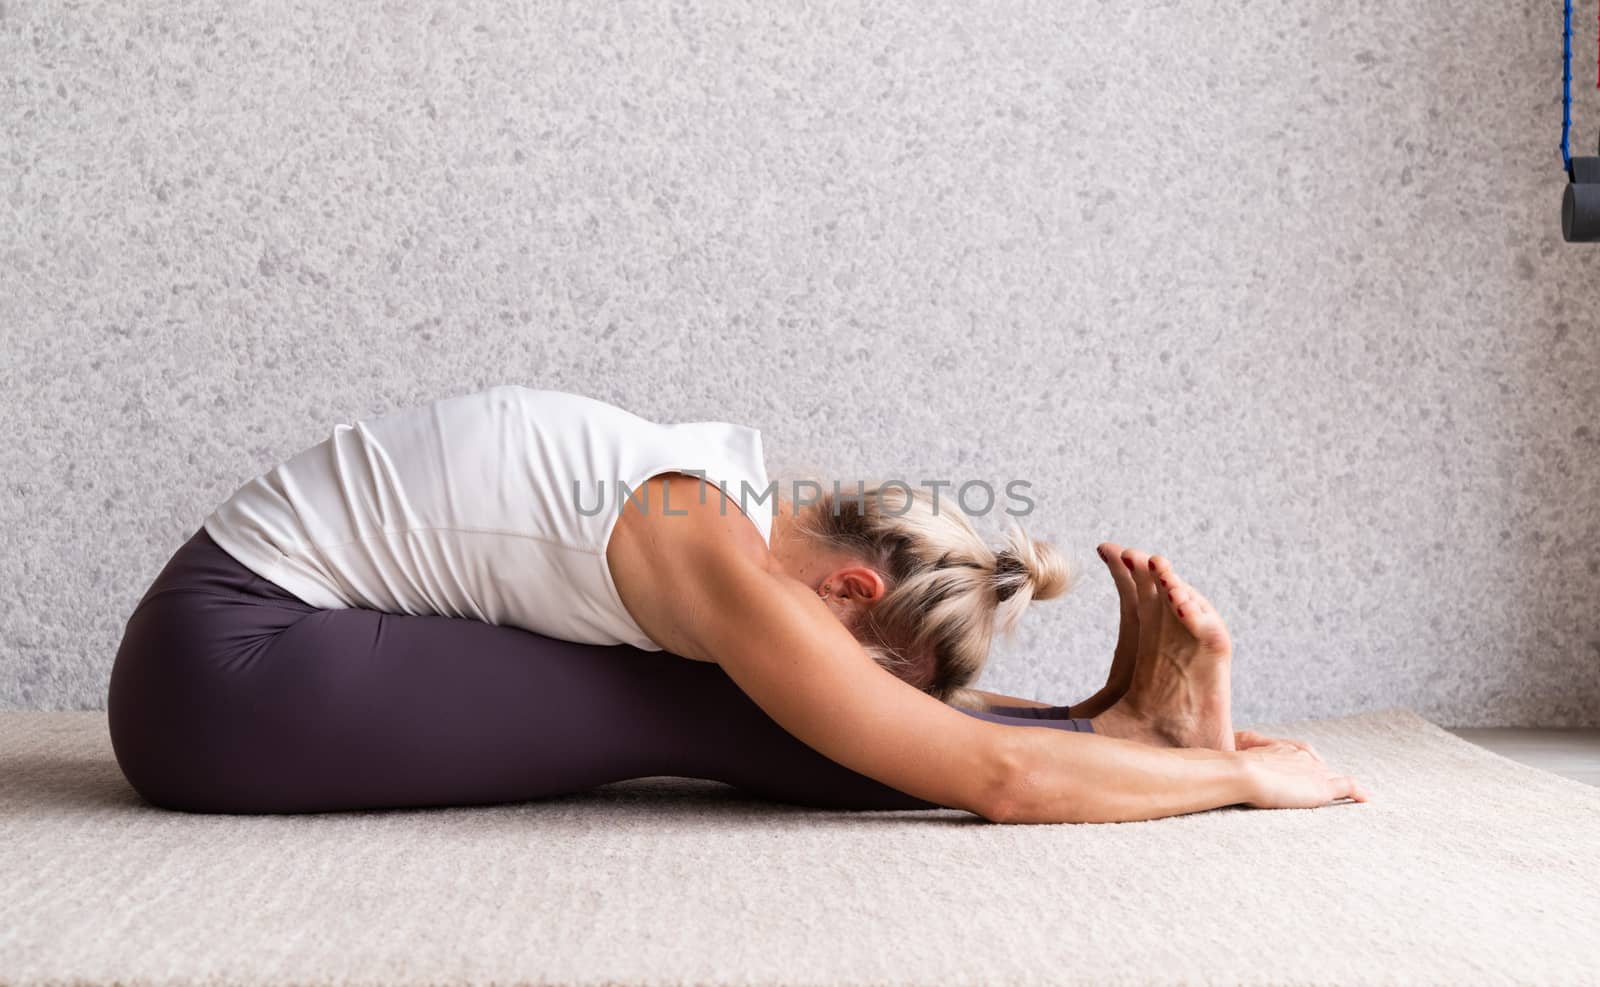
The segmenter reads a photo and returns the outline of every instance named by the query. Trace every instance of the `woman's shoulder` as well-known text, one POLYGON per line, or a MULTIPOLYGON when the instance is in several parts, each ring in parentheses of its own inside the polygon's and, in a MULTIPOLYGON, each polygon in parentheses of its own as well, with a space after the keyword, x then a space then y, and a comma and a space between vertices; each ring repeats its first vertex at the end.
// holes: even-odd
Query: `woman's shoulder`
POLYGON ((750 592, 775 570, 775 561, 762 531, 747 521, 741 510, 714 485, 690 474, 666 473, 651 477, 620 511, 605 551, 605 559, 621 602, 641 629, 662 647, 673 651, 681 642, 678 635, 697 620, 717 615, 694 603, 709 594, 726 602, 748 598, 750 592))

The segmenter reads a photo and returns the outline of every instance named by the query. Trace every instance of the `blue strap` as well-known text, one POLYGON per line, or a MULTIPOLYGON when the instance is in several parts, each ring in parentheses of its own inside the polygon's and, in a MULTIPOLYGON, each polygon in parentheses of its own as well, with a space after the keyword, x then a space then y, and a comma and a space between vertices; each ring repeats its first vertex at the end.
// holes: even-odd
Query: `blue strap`
POLYGON ((1573 4, 1571 0, 1565 0, 1564 8, 1563 99, 1563 115, 1561 145, 1563 166, 1571 180, 1573 176, 1570 149, 1571 114, 1572 98, 1571 94, 1572 28, 1573 4))

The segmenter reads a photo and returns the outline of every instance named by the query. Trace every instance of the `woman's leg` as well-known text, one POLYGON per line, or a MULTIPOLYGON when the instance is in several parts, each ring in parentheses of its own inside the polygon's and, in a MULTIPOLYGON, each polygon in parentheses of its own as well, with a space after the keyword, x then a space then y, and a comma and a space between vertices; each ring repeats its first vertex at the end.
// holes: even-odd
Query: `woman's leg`
POLYGON ((1074 724, 1068 728, 1084 732, 1092 732, 1087 725, 1089 718, 1072 716, 1076 706, 1021 706, 991 705, 988 711, 1011 719, 1072 720, 1074 724))
MULTIPOLYGON (((719 780, 771 799, 832 808, 915 809, 938 807, 865 777, 818 754, 775 724, 718 666, 657 652, 576 644, 471 620, 312 608, 235 563, 201 533, 180 551, 130 620, 113 675, 108 707, 117 758, 133 786, 155 805, 204 812, 294 812, 493 803, 547 797, 633 777, 672 775, 719 780)), ((963 711, 996 723, 1083 730, 1088 721, 1045 720, 963 711)))

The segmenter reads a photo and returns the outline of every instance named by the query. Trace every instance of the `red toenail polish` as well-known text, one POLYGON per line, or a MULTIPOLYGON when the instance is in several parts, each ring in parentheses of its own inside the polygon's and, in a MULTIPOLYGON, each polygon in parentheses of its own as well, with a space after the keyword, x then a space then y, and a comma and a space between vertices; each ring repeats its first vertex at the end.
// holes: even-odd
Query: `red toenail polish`
POLYGON ((1180 618, 1184 616, 1184 611, 1182 607, 1178 607, 1176 611, 1180 618))
POLYGON ((1130 571, 1134 569, 1134 565, 1132 561, 1125 557, 1124 556, 1123 560, 1126 566, 1130 571))
POLYGON ((1163 577, 1159 579, 1160 585, 1164 587, 1168 587, 1168 580, 1163 577))

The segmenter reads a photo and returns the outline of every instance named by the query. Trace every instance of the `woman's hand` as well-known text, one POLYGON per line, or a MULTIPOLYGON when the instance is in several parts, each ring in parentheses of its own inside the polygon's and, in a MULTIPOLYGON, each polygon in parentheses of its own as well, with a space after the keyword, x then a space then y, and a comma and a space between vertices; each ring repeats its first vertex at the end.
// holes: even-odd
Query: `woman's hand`
POLYGON ((1306 747, 1287 742, 1273 741, 1242 750, 1237 755, 1244 761, 1251 776, 1253 796, 1246 803, 1257 808, 1313 808, 1346 798, 1359 802, 1368 801, 1367 791, 1350 776, 1332 769, 1306 747))
POLYGON ((1270 737, 1248 730, 1234 732, 1235 744, 1235 750, 1242 751, 1279 744, 1285 744, 1305 751, 1322 763, 1322 758, 1309 744, 1302 741, 1290 739, 1270 737))

